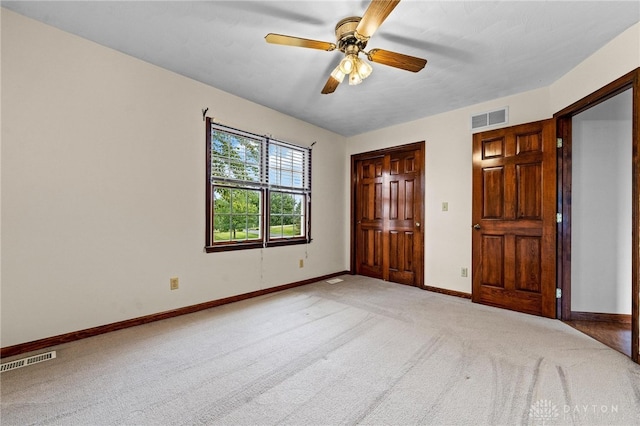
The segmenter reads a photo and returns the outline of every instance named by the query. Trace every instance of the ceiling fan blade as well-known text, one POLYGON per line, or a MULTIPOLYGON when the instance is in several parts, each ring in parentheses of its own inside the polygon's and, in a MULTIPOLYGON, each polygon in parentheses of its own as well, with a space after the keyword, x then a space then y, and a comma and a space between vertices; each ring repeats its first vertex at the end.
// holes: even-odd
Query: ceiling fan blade
POLYGON ((372 0, 370 4, 356 28, 356 37, 368 40, 401 0, 372 0))
POLYGON ((302 38, 284 35, 270 33, 265 36, 265 38, 268 43, 286 45, 298 47, 310 48, 328 51, 334 50, 337 46, 333 43, 326 42, 302 38))
POLYGON ((336 79, 332 76, 330 76, 325 85, 321 93, 324 94, 330 94, 334 92, 340 83, 340 81, 336 79))
POLYGON ((368 52, 367 56, 370 61, 413 72, 421 71, 425 66, 428 60, 420 58, 381 49, 373 49, 368 52))

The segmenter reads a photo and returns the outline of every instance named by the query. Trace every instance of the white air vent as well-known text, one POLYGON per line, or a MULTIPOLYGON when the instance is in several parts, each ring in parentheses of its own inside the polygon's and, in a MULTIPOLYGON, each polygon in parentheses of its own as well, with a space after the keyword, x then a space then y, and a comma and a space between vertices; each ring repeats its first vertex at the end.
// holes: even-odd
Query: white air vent
POLYGON ((46 353, 40 354, 25 358, 4 363, 0 365, 0 372, 3 372, 27 366, 45 361, 56 358, 56 351, 52 351, 46 353))
POLYGON ((501 109, 474 115, 471 116, 471 129, 476 130, 497 125, 506 124, 508 123, 508 106, 501 109))
POLYGON ((335 279, 326 280, 327 283, 332 284, 336 284, 343 281, 344 280, 337 278, 333 278, 335 279))

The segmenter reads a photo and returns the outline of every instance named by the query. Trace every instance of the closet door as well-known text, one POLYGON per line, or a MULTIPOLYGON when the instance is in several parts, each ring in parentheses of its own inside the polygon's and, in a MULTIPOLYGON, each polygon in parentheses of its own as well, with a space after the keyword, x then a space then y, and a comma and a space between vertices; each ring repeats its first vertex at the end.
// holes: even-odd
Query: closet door
POLYGON ((353 160, 354 180, 353 202, 355 235, 354 242, 355 273, 413 286, 423 286, 423 239, 422 235, 423 169, 423 144, 414 144, 396 149, 360 155, 353 160))

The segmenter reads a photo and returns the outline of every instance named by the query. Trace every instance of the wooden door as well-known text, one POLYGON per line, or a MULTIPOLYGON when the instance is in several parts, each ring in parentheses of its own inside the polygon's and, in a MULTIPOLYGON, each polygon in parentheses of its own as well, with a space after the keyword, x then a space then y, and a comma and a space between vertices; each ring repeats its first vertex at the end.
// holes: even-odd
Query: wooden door
POLYGON ((423 172, 423 158, 424 143, 405 146, 390 150, 378 151, 352 157, 353 190, 352 203, 354 222, 352 261, 352 269, 355 273, 409 285, 423 286, 423 245, 422 230, 423 172))
POLYGON ((555 121, 547 120, 475 134, 473 138, 473 235, 472 239, 473 259, 473 277, 472 300, 476 302, 532 314, 555 318, 556 314, 555 290, 556 286, 556 156, 555 121))
POLYGON ((384 164, 388 162, 386 157, 378 157, 366 158, 356 162, 357 189, 355 194, 356 200, 356 273, 362 275, 383 279, 387 275, 383 273, 383 240, 382 236, 384 231, 383 200, 383 174, 388 166, 384 164))

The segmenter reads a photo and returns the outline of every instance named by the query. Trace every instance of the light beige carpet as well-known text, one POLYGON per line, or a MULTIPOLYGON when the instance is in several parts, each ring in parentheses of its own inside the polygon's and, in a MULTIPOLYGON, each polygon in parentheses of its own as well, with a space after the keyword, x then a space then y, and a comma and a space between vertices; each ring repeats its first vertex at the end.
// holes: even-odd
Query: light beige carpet
POLYGON ((623 355, 560 322, 478 305, 470 301, 358 276, 343 276, 344 282, 333 284, 322 282, 175 318, 54 347, 58 358, 1 374, 1 425, 57 424, 64 425, 195 425, 204 424, 253 425, 289 424, 304 425, 366 424, 406 425, 637 424, 640 418, 640 367, 623 355))

